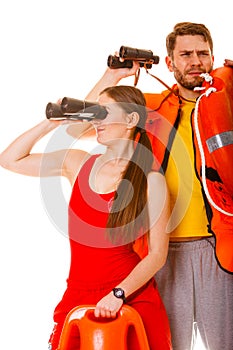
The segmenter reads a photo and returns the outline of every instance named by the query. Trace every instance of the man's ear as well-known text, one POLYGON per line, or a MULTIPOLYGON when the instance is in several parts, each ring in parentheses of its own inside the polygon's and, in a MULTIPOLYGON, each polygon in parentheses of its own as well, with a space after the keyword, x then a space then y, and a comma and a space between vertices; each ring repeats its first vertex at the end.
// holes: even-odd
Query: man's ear
POLYGON ((168 68, 170 72, 171 72, 175 71, 173 69, 173 64, 172 59, 168 56, 166 56, 165 61, 168 68))
POLYGON ((139 114, 137 112, 133 112, 127 115, 127 124, 129 128, 132 128, 136 127, 139 121, 139 114))

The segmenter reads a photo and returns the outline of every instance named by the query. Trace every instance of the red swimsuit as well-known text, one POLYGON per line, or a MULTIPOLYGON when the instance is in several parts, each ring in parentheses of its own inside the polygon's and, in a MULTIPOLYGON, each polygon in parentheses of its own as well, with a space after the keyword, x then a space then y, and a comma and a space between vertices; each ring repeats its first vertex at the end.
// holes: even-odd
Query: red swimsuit
MULTIPOLYGON (((89 185, 89 175, 93 165, 98 155, 93 155, 85 164, 80 171, 73 187, 69 205, 69 233, 71 252, 71 261, 69 275, 67 281, 67 288, 62 299, 55 309, 54 314, 54 320, 56 324, 54 331, 50 339, 52 346, 52 350, 56 350, 64 320, 68 312, 77 305, 86 304, 96 304, 103 296, 107 294, 130 273, 140 260, 139 256, 133 249, 133 244, 114 246, 106 236, 106 224, 114 192, 103 194, 98 194, 91 189, 89 185)), ((151 279, 146 285, 127 299, 127 303, 135 308, 140 314, 144 323, 150 345, 150 350, 161 349, 171 349, 170 340, 170 332, 166 313, 156 287, 154 279, 151 279)), ((78 349, 78 338, 74 336, 72 341, 74 349, 78 349)), ((132 345, 132 349, 136 349, 136 345, 132 345)))

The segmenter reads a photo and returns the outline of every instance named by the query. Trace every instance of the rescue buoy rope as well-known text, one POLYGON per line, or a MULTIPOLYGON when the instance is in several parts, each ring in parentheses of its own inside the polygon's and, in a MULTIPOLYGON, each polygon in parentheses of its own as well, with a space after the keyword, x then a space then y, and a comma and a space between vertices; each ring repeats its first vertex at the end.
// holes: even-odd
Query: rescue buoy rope
MULTIPOLYGON (((229 216, 233 216, 233 213, 230 213, 224 210, 215 203, 210 194, 207 186, 206 179, 205 167, 206 165, 204 151, 200 135, 198 124, 198 112, 200 100, 205 96, 207 97, 212 93, 217 91, 217 89, 213 87, 210 87, 203 93, 197 99, 194 111, 194 126, 196 134, 198 144, 200 152, 202 168, 201 169, 201 173, 204 191, 207 197, 207 198, 213 207, 222 213, 229 216)), ((212 83, 212 77, 205 73, 203 75, 206 81, 210 82, 211 85, 212 83)), ((199 89, 194 89, 197 90, 201 90, 199 89)))

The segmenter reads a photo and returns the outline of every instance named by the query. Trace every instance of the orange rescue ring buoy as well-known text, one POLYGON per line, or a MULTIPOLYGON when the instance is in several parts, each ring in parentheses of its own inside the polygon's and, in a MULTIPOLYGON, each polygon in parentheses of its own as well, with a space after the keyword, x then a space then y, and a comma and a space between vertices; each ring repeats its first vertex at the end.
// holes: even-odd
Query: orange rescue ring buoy
POLYGON ((205 80, 201 89, 203 92, 197 100, 194 115, 194 127, 202 163, 201 175, 205 192, 211 204, 217 209, 227 215, 233 216, 233 212, 227 212, 214 203, 208 192, 205 180, 205 172, 206 162, 214 169, 216 170, 222 182, 230 195, 233 196, 233 181, 232 177, 233 161, 233 68, 229 67, 222 67, 214 70, 209 74, 203 74, 205 80))

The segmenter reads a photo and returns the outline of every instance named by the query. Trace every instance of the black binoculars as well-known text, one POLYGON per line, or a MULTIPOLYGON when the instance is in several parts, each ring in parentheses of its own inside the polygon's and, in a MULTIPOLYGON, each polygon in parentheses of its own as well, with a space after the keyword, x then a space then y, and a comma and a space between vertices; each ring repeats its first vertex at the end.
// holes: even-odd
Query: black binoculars
POLYGON ((56 120, 62 120, 66 119, 73 120, 83 120, 90 121, 94 119, 102 119, 106 118, 108 112, 105 107, 99 105, 98 103, 66 97, 64 97, 61 102, 61 104, 49 102, 46 107, 46 115, 47 119, 56 120))
POLYGON ((150 50, 144 50, 125 46, 121 46, 119 52, 119 57, 115 55, 109 55, 107 60, 107 64, 110 68, 114 69, 121 68, 132 68, 133 64, 133 61, 138 61, 140 66, 141 67, 152 68, 152 64, 158 64, 160 59, 159 56, 153 55, 153 52, 150 50), (122 63, 121 59, 125 59, 122 63))

